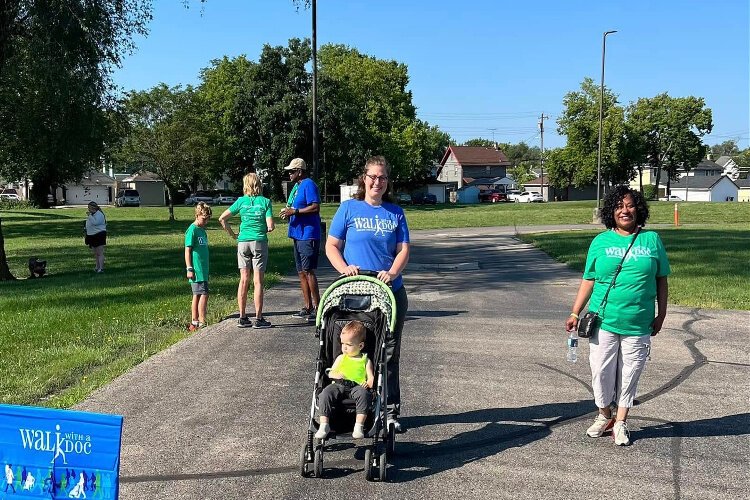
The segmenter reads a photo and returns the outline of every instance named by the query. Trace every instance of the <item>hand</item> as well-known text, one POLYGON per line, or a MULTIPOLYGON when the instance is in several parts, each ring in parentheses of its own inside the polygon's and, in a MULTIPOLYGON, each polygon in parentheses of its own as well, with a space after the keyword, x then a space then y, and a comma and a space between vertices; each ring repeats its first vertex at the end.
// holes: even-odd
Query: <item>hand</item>
POLYGON ((393 282, 397 277, 397 275, 390 273, 387 271, 382 270, 378 272, 377 278, 387 284, 393 282))
POLYGON ((656 336, 662 328, 664 320, 665 320, 665 316, 661 316, 657 315, 655 318, 653 323, 651 336, 656 336))
POLYGON ((566 331, 568 332, 572 331, 577 330, 578 324, 578 319, 571 315, 567 318, 566 323, 566 331))
POLYGON ((361 386, 366 388, 371 389, 373 386, 374 380, 373 378, 369 378, 361 384, 361 386))
POLYGON ((286 208, 282 208, 280 212, 280 216, 282 219, 286 219, 294 215, 295 210, 293 208, 289 207, 284 207, 286 208))
POLYGON ((331 379, 341 379, 344 377, 343 376, 340 372, 336 371, 329 371, 328 376, 331 379))
POLYGON ((359 266, 349 265, 341 272, 342 275, 349 276, 354 276, 359 274, 359 266))
POLYGON ((187 271, 187 279, 193 279, 195 278, 195 274, 194 271, 187 271))

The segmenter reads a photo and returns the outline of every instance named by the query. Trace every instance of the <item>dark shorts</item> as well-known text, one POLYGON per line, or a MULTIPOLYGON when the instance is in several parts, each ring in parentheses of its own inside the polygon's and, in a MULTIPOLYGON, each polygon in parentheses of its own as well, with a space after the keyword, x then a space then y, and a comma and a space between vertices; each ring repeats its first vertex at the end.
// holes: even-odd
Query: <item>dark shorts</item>
POLYGON ((86 235, 85 240, 85 244, 89 246, 90 248, 94 248, 106 245, 106 235, 107 235, 106 231, 102 231, 93 235, 86 235))
POLYGON ((208 282, 206 281, 199 282, 190 282, 193 295, 208 295, 209 291, 208 282))
POLYGON ((294 239, 294 255, 297 272, 316 270, 318 266, 318 259, 320 248, 320 240, 298 240, 294 239))

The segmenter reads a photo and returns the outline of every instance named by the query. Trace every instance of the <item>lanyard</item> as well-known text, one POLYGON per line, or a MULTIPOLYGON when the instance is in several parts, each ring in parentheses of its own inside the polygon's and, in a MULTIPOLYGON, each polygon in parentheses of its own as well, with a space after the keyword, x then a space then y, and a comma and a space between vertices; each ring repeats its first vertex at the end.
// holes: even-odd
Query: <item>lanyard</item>
POLYGON ((295 183, 289 195, 287 202, 287 206, 291 207, 293 203, 296 196, 299 185, 299 183, 295 183))

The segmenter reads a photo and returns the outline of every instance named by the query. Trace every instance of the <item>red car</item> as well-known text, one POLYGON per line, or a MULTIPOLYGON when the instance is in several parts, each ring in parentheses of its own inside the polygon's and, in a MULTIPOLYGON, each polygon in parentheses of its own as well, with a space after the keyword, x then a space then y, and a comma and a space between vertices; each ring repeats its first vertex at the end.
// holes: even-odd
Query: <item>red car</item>
POLYGON ((488 191, 483 191, 479 193, 480 202, 492 202, 490 203, 504 202, 508 201, 506 194, 495 190, 486 190, 488 191))

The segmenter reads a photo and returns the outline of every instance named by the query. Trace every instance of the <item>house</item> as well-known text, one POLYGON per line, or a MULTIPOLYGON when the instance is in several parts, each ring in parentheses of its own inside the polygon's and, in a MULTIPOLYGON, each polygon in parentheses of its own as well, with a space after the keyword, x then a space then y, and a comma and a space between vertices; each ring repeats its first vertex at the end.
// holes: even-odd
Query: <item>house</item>
POLYGON ((548 202, 550 199, 550 188, 547 176, 543 176, 529 181, 524 184, 524 190, 529 192, 533 192, 542 194, 543 200, 548 202))
POLYGON ((507 169, 511 164, 505 155, 499 150, 492 148, 464 146, 449 146, 441 161, 437 174, 437 180, 441 182, 456 182, 459 189, 463 188, 465 184, 469 184, 477 178, 499 178, 506 177, 507 169))
POLYGON ((56 199, 63 200, 65 205, 87 205, 91 200, 100 205, 107 205, 113 202, 116 194, 117 184, 115 179, 105 173, 94 170, 84 175, 77 183, 68 183, 57 188, 56 199))
POLYGON ((729 156, 721 156, 716 160, 716 164, 723 168, 723 173, 736 182, 739 177, 740 172, 739 165, 729 156))
POLYGON ((734 181, 738 187, 738 191, 737 200, 741 202, 750 202, 750 179, 746 178, 740 178, 734 181))
POLYGON ((671 181, 671 195, 678 195, 682 200, 689 201, 711 201, 715 202, 732 201, 737 201, 738 197, 739 189, 738 185, 727 176, 723 175, 716 177, 712 175, 691 175, 683 177, 676 181, 671 181))
POLYGON ((166 206, 165 183, 156 174, 146 171, 142 171, 123 178, 118 183, 120 189, 134 189, 138 191, 141 205, 150 206, 166 206))

